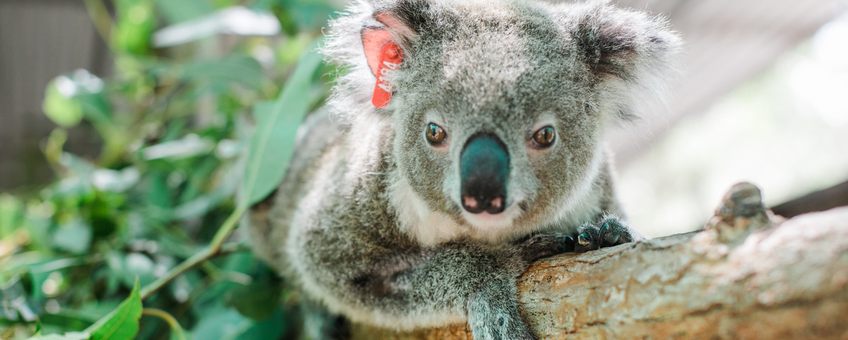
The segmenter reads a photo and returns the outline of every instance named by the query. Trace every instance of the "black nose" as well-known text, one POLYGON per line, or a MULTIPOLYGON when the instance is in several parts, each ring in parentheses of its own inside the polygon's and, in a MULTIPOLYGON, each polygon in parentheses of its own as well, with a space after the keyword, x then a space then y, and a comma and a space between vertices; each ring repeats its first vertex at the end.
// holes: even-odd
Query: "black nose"
POLYGON ((496 136, 488 134, 480 134, 470 138, 466 144, 460 156, 461 196, 463 209, 471 213, 477 214, 485 211, 495 215, 505 210, 507 196, 506 189, 509 174, 509 154, 504 143, 496 136))

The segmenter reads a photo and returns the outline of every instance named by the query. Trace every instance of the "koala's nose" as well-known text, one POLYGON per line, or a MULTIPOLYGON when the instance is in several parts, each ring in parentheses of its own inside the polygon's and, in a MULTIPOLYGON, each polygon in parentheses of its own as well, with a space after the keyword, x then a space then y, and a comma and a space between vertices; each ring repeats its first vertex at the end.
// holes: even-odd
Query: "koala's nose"
POLYGON ((461 194, 463 208, 470 213, 477 214, 485 211, 494 214, 504 211, 507 197, 506 188, 509 175, 509 154, 505 145, 496 135, 482 134, 471 137, 462 150, 460 157, 461 194))

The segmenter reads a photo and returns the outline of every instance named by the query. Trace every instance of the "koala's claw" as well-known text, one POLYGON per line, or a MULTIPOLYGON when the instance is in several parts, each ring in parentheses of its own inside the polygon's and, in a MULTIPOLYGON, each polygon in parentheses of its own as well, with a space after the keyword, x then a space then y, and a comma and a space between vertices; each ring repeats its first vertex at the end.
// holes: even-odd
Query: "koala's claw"
POLYGON ((538 259, 548 257, 559 254, 574 251, 575 247, 575 241, 571 236, 558 233, 540 233, 531 236, 523 241, 518 245, 519 255, 522 260, 528 263, 532 262, 538 259))
POLYGON ((633 242, 635 238, 630 229, 624 222, 620 221, 617 217, 610 216, 602 219, 594 225, 587 223, 582 226, 578 229, 578 233, 577 240, 574 251, 579 253, 598 249, 602 247, 608 247, 626 243, 633 242))

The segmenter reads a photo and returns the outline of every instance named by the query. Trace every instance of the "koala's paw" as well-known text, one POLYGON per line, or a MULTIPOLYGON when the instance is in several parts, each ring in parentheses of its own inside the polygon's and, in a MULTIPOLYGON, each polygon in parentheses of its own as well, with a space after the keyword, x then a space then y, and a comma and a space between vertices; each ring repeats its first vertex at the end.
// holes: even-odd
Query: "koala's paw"
POLYGON ((575 245, 575 241, 571 236, 559 233, 546 232, 535 234, 517 244, 517 251, 518 255, 524 263, 528 264, 538 259, 548 257, 562 253, 574 251, 575 245))
POLYGON ((517 298, 517 288, 513 282, 495 280, 486 284, 478 291, 472 294, 468 306, 468 324, 471 330, 474 340, 535 340, 536 337, 522 319, 519 312, 517 298))
POLYGON ((486 315, 484 319, 469 325, 471 326, 472 335, 475 340, 535 340, 536 338, 527 325, 522 320, 503 314, 494 314, 490 315, 486 315))
POLYGON ((578 229, 574 252, 580 253, 601 248, 602 247, 608 247, 635 241, 639 238, 625 222, 621 221, 615 216, 607 216, 594 224, 586 223, 578 229))

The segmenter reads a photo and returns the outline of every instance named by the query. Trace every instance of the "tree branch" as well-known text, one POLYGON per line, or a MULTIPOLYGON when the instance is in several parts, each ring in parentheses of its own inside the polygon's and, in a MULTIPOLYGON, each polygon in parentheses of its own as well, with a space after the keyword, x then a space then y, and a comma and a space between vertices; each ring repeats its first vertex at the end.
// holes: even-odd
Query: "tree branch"
POLYGON ((230 246, 222 249, 224 242, 238 225, 239 220, 247 209, 245 206, 239 206, 228 218, 214 236, 212 242, 207 247, 200 251, 170 270, 164 275, 141 289, 140 295, 142 300, 146 300, 154 293, 181 275, 188 271, 212 258, 221 254, 222 250, 233 251, 238 251, 238 246, 230 246))
MULTIPOLYGON (((743 183, 732 187, 704 231, 677 235, 603 249, 582 254, 566 254, 536 262, 520 279, 521 300, 527 321, 541 339, 848 339, 848 207, 804 215, 788 220, 776 217, 763 207, 759 190, 751 184, 743 183)), ((396 332, 363 325, 353 325, 354 339, 472 339, 467 325, 407 332, 396 332)))
POLYGON ((847 181, 826 189, 814 192, 806 195, 778 205, 770 209, 776 214, 788 218, 796 216, 804 213, 828 210, 836 207, 848 205, 848 181, 847 181))

